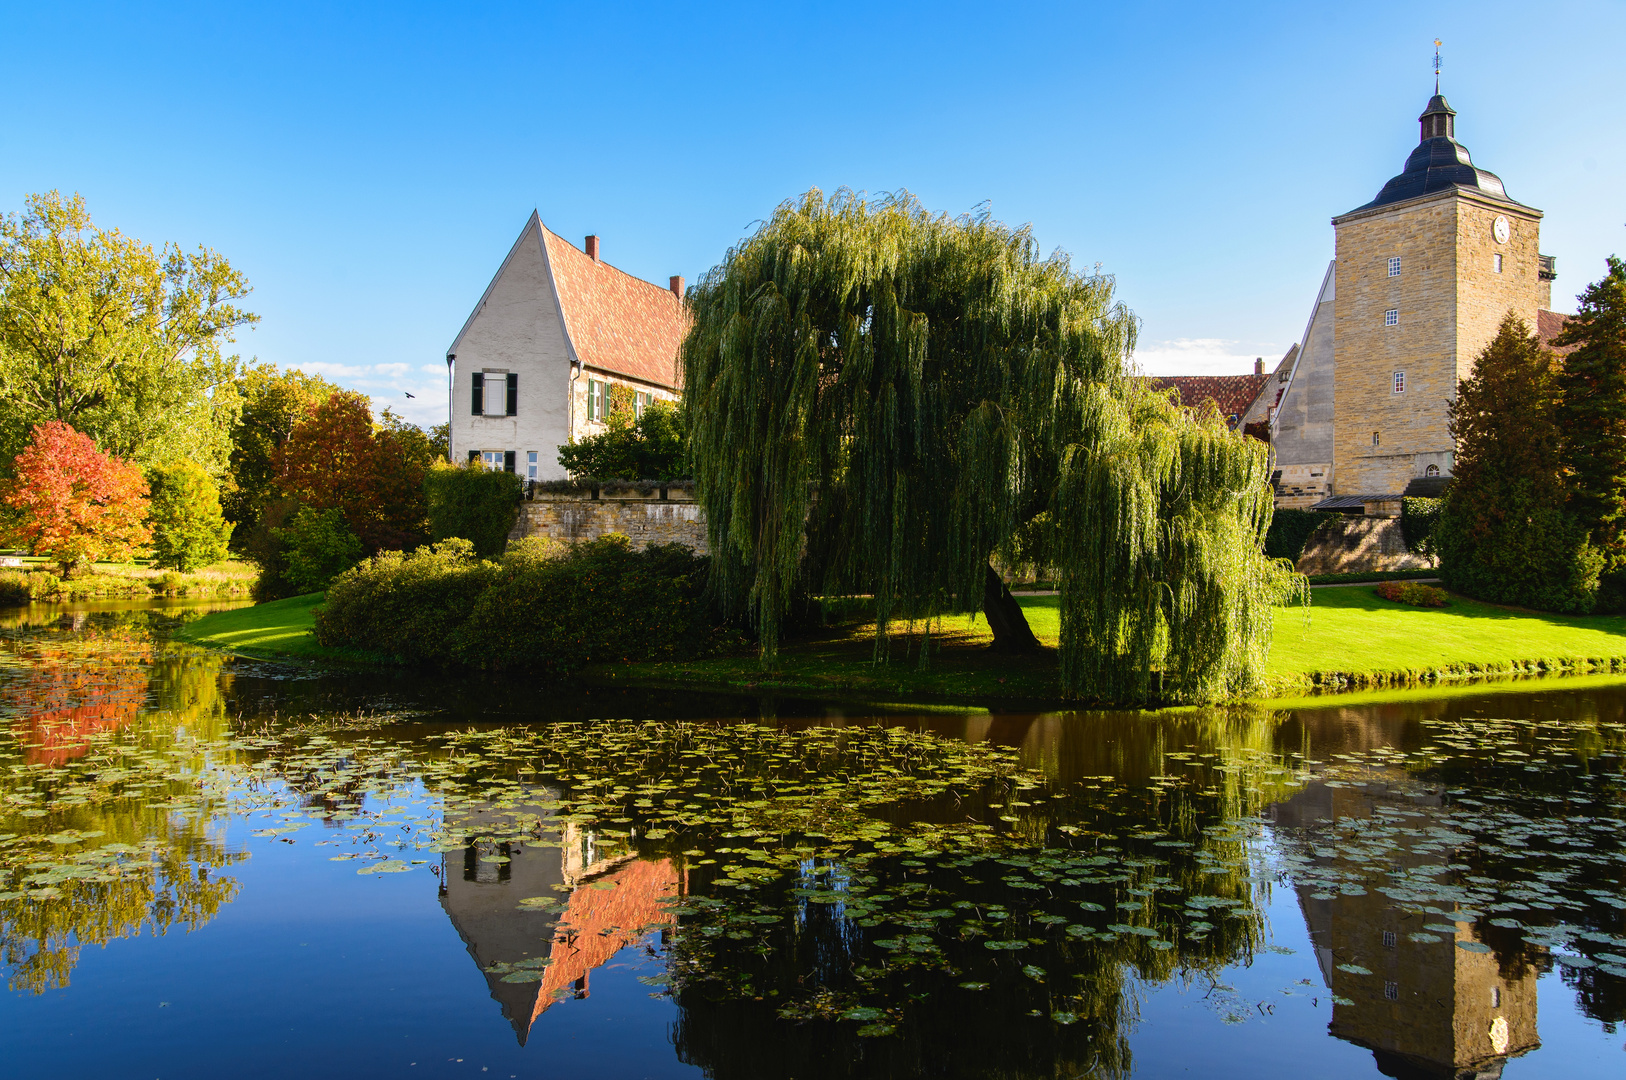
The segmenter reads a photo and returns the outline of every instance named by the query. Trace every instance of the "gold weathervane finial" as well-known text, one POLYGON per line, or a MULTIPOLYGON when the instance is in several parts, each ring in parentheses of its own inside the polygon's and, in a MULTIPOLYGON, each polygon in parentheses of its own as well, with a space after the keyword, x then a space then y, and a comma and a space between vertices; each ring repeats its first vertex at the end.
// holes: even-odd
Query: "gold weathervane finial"
POLYGON ((1440 49, 1443 43, 1440 39, 1435 39, 1434 70, 1436 83, 1435 94, 1439 95, 1441 60, 1440 49))

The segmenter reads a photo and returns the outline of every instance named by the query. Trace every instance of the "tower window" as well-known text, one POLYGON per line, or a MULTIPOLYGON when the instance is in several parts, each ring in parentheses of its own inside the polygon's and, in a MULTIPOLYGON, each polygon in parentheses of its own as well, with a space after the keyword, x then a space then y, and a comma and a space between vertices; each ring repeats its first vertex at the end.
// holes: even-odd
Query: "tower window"
POLYGON ((1425 475, 1429 477, 1435 477, 1440 475, 1440 467, 1436 464, 1431 464, 1426 467, 1425 475))
POLYGON ((1391 257, 1388 261, 1388 277, 1397 277, 1401 275, 1401 269, 1402 261, 1400 257, 1391 257))
POLYGON ((1503 273, 1503 255, 1498 253, 1493 255, 1493 262, 1494 272, 1499 273, 1503 273))
POLYGON ((1405 392, 1406 386, 1405 371, 1397 371, 1393 373, 1393 392, 1397 394, 1405 392))
POLYGON ((1398 983, 1390 981, 1385 983, 1384 991, 1384 995, 1387 1000, 1393 1001, 1397 1001, 1399 997, 1398 983))
POLYGON ((1384 948, 1395 948, 1397 945, 1397 931, 1389 930, 1382 931, 1382 944, 1384 948))
POLYGON ((1372 433, 1372 447, 1378 447, 1381 445, 1380 434, 1377 430, 1372 433))
POLYGON ((1391 327, 1398 325, 1398 309, 1387 309, 1384 314, 1384 326, 1391 327))
POLYGON ((1499 987, 1491 987, 1491 1003, 1493 1008, 1500 1008, 1502 1003, 1501 998, 1501 991, 1499 987))

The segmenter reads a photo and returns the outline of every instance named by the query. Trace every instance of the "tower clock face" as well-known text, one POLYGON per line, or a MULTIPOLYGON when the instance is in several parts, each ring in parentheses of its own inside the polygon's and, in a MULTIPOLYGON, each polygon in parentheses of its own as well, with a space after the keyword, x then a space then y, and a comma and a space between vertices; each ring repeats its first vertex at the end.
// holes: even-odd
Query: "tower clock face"
POLYGON ((1504 244, 1508 241, 1510 234, 1510 225, 1508 219, 1504 216, 1498 216, 1493 223, 1493 234, 1494 238, 1497 243, 1504 244))

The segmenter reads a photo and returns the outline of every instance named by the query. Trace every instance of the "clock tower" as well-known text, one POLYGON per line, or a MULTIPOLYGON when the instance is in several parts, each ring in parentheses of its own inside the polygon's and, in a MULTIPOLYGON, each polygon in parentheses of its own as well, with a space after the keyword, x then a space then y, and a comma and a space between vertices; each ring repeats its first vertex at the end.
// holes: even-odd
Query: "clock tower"
POLYGON ((1454 455, 1447 410, 1461 380, 1471 376, 1476 359, 1510 311, 1543 334, 1555 321, 1549 310, 1554 260, 1538 253, 1542 212, 1511 199, 1498 176, 1474 165, 1467 148, 1456 140, 1455 111, 1437 91, 1418 118, 1420 138, 1401 172, 1389 180, 1372 201, 1334 218, 1335 251, 1272 422, 1278 505, 1359 511, 1363 503, 1391 507, 1413 481, 1451 475, 1454 455))
POLYGON ((1421 138, 1401 173, 1390 180, 1372 201, 1335 219, 1334 380, 1332 493, 1336 495, 1399 495, 1414 477, 1451 474, 1453 442, 1447 427, 1447 405, 1509 310, 1535 330, 1544 298, 1539 239, 1542 212, 1510 199, 1499 177, 1472 164, 1468 149, 1455 140, 1455 113, 1442 95, 1434 95, 1419 118, 1421 138))

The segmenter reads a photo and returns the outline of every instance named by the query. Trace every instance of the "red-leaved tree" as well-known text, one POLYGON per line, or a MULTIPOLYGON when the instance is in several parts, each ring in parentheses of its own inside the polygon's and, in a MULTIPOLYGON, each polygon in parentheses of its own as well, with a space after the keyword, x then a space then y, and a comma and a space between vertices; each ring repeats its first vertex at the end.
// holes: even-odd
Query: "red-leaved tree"
POLYGON ((148 484, 140 468, 99 450, 93 440, 62 421, 51 421, 33 427, 30 444, 15 458, 15 476, 4 486, 3 501, 10 512, 9 534, 12 540, 56 561, 65 573, 85 561, 130 559, 152 536, 146 524, 148 484))
POLYGON ((428 463, 406 445, 400 433, 374 424, 368 398, 355 392, 338 391, 314 406, 272 458, 280 489, 304 505, 319 510, 338 509, 368 550, 411 548, 424 538, 427 510, 422 485, 428 463))

